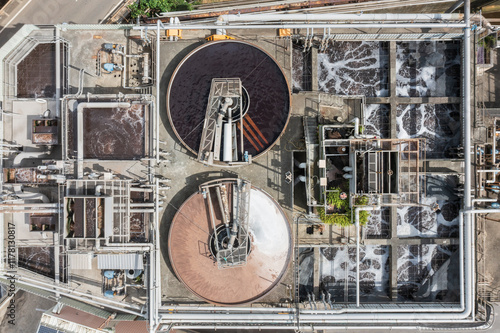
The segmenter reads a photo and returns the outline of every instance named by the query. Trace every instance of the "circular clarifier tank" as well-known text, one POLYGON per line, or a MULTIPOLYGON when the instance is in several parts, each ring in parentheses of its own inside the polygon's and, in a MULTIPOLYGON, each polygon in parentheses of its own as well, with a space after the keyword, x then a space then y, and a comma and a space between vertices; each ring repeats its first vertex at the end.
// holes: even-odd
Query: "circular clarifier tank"
MULTIPOLYGON (((280 66, 268 53, 256 46, 246 42, 230 40, 207 43, 199 47, 186 56, 177 67, 170 81, 167 94, 167 110, 170 121, 176 135, 183 144, 193 153, 198 153, 208 101, 212 79, 217 78, 239 78, 243 87, 243 130, 244 149, 254 158, 262 154, 272 147, 283 132, 287 124, 290 110, 290 92, 288 83, 280 66)), ((237 127, 236 133, 239 142, 241 133, 240 122, 235 120, 237 127)), ((241 114, 241 110, 237 110, 237 115, 241 114)))
MULTIPOLYGON (((237 180, 226 179, 206 184, 211 188, 207 191, 201 190, 187 199, 175 215, 170 230, 168 244, 170 262, 178 278, 197 296, 213 304, 226 305, 238 305, 253 302, 270 292, 280 281, 287 269, 292 249, 292 240, 289 223, 285 214, 276 201, 259 188, 249 185, 249 209, 247 230, 248 232, 248 242, 242 244, 236 239, 233 249, 234 254, 239 248, 246 255, 246 259, 240 266, 220 267, 228 262, 222 259, 220 263, 216 260, 218 251, 226 249, 230 237, 223 218, 224 202, 227 204, 229 216, 233 216, 233 199, 236 203, 237 180), (217 194, 216 186, 223 186, 227 191, 220 191, 221 200, 217 194), (210 209, 209 200, 212 204, 210 209), (217 239, 218 245, 214 244, 217 239)), ((206 188, 204 183, 199 189, 206 188)))

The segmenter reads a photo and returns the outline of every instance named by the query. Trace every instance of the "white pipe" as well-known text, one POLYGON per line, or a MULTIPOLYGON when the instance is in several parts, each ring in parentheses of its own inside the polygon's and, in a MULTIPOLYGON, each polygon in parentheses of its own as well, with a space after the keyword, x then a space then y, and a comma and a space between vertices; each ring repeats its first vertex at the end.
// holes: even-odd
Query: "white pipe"
POLYGON ((154 207, 155 203, 153 202, 148 202, 144 203, 129 203, 130 207, 154 207))
POLYGON ((357 137, 359 136, 359 127, 360 119, 357 117, 355 117, 352 121, 354 124, 354 136, 357 137))
POLYGON ((217 22, 223 23, 234 22, 254 22, 259 21, 263 22, 284 21, 329 21, 327 22, 336 21, 403 21, 407 22, 422 21, 459 21, 463 19, 463 14, 310 14, 306 13, 294 14, 266 14, 222 15, 218 17, 217 22))
POLYGON ((149 308, 150 315, 154 320, 150 321, 151 329, 151 333, 155 332, 159 322, 158 308, 161 304, 161 273, 159 253, 158 249, 160 248, 159 241, 159 229, 161 228, 155 227, 158 225, 159 203, 158 196, 159 180, 156 178, 155 187, 155 208, 153 229, 154 231, 152 234, 154 244, 152 243, 150 258, 150 265, 152 272, 150 270, 150 283, 152 283, 153 289, 152 294, 155 297, 150 297, 150 310, 149 308))
POLYGON ((157 20, 156 56, 156 95, 155 121, 156 129, 156 163, 158 164, 160 163, 159 148, 159 127, 160 117, 159 113, 160 101, 160 27, 161 21, 157 20))
MULTIPOLYGON (((367 308, 331 310, 302 310, 300 315, 301 323, 342 321, 357 322, 364 322, 368 321, 377 322, 393 322, 396 320, 401 323, 406 322, 413 322, 416 320, 423 322, 447 322, 450 320, 457 322, 470 322, 470 320, 463 320, 470 315, 472 308, 472 297, 467 297, 466 303, 462 294, 461 308, 447 308, 441 307, 394 309, 379 309, 367 308), (446 313, 449 311, 462 311, 458 313, 446 313), (384 313, 375 313, 374 310, 380 310, 384 313), (432 311, 437 311, 441 313, 428 313, 432 311), (417 313, 421 311, 426 313, 417 313)), ((163 314, 162 319, 166 321, 179 323, 193 321, 200 322, 217 322, 221 321, 232 322, 242 321, 249 322, 261 322, 265 323, 276 322, 293 324, 295 321, 289 318, 294 314, 259 314, 253 313, 245 314, 237 313, 233 314, 197 313, 175 313, 173 314, 163 314)), ((466 286, 461 282, 461 293, 465 289, 470 291, 472 287, 472 267, 471 248, 467 247, 465 255, 467 270, 466 268, 465 282, 466 286)), ((470 223, 468 223, 466 233, 461 235, 461 248, 464 249, 463 244, 470 244, 472 232, 470 223)), ((363 208, 370 210, 377 209, 376 207, 370 206, 368 207, 358 207, 354 210, 357 217, 357 229, 359 237, 359 211, 363 208)), ((463 230, 463 214, 460 214, 460 223, 459 227, 463 230)), ((463 213, 481 213, 485 210, 476 210, 474 211, 466 211, 463 213)), ((461 260, 460 269, 463 271, 464 262, 461 260)), ((279 310, 283 308, 268 309, 271 311, 279 310)), ((259 311, 254 308, 250 308, 249 311, 259 311)), ((215 311, 211 308, 207 308, 206 311, 215 311)), ((216 307, 222 311, 226 309, 216 307)), ((245 311, 241 307, 237 310, 245 311)), ((176 307, 177 311, 182 307, 176 307)), ((229 310, 233 308, 227 308, 229 310)))
POLYGON ((83 112, 84 107, 85 108, 130 108, 131 103, 125 102, 85 102, 83 103, 79 103, 77 108, 77 112, 83 112))
MULTIPOLYGON (((466 212, 472 205, 471 199, 472 195, 471 189, 472 185, 471 139, 471 56, 471 45, 470 30, 471 26, 470 19, 470 0, 465 0, 464 8, 465 24, 463 45, 464 49, 464 57, 463 61, 464 65, 463 94, 463 114, 464 132, 463 136, 464 156, 464 197, 463 205, 466 212)), ((473 296, 475 297, 473 278, 473 271, 474 264, 472 261, 474 258, 474 244, 473 227, 474 220, 471 216, 466 215, 464 221, 465 228, 464 233, 464 260, 466 260, 466 270, 465 274, 466 278, 465 284, 465 288, 467 299, 465 306, 466 311, 464 311, 467 315, 474 312, 473 296)))
POLYGON ((497 202, 498 200, 499 199, 489 198, 475 198, 477 199, 472 199, 472 204, 476 203, 477 202, 497 202))
MULTIPOLYGON (((463 313, 414 313, 410 312, 397 314, 393 313, 375 313, 371 312, 365 313, 352 313, 336 314, 332 312, 328 314, 300 314, 300 322, 305 324, 308 323, 333 323, 337 322, 364 323, 368 322, 387 323, 393 323, 396 321, 399 323, 415 323, 415 321, 430 323, 449 323, 450 321, 459 322, 472 322, 469 320, 463 321, 463 313)), ((267 324, 271 323, 292 324, 296 324, 296 317, 292 314, 250 314, 232 313, 185 313, 161 314, 163 323, 212 323, 216 322, 239 323, 262 323, 267 324)))
POLYGON ((58 208, 60 204, 56 203, 34 203, 28 204, 24 203, 22 204, 0 204, 0 209, 3 208, 18 208, 16 207, 23 208, 31 208, 29 207, 38 208, 58 208))
MULTIPOLYGON (((464 28, 466 23, 401 23, 391 24, 387 23, 359 24, 342 24, 322 23, 316 24, 298 23, 285 23, 281 24, 258 24, 236 25, 219 25, 215 24, 191 25, 180 24, 170 25, 166 25, 164 29, 193 30, 213 30, 222 28, 227 29, 304 29, 308 28, 321 29, 325 28, 338 29, 349 29, 356 28, 360 29, 367 28, 381 29, 386 28, 399 28, 403 29, 420 28, 464 28)), ((141 25, 143 26, 134 26, 132 30, 145 30, 148 26, 141 25)))
POLYGON ((209 312, 216 311, 230 311, 239 312, 262 313, 262 312, 267 313, 272 312, 279 313, 296 312, 296 308, 271 307, 273 308, 263 307, 234 307, 212 306, 188 306, 170 305, 172 306, 163 305, 158 309, 166 312, 193 311, 205 311, 209 312))
MULTIPOLYGON (((310 331, 315 332, 323 330, 331 332, 333 329, 336 332, 368 330, 379 332, 387 332, 407 330, 415 331, 419 331, 423 329, 422 326, 412 325, 398 326, 397 323, 382 326, 382 325, 373 326, 361 325, 356 325, 354 330, 352 326, 330 325, 331 326, 323 325, 311 325, 297 326, 296 324, 292 325, 283 326, 261 324, 263 325, 250 325, 246 326, 233 324, 195 325, 189 323, 185 325, 175 325, 171 328, 186 330, 212 330, 217 331, 218 329, 223 330, 259 330, 267 330, 271 331, 278 330, 298 330, 302 332, 310 331)), ((470 330, 483 330, 490 329, 491 325, 485 322, 484 324, 470 328, 470 330)), ((170 324, 163 324, 163 327, 156 332, 160 333, 168 333, 170 328, 170 324)))
POLYGON ((9 213, 24 213, 51 214, 56 214, 61 212, 57 209, 38 209, 34 210, 26 209, 18 209, 20 210, 14 209, 11 209, 7 210, 0 210, 1 214, 0 215, 6 214, 9 213))
POLYGON ((500 213, 500 209, 476 209, 472 210, 465 210, 464 213, 471 214, 483 214, 496 213, 500 213))
POLYGON ((465 303, 465 298, 464 273, 465 275, 464 268, 464 260, 465 262, 464 253, 464 223, 463 214, 461 211, 459 214, 459 235, 460 239, 459 248, 459 267, 460 299, 460 304, 461 308, 466 308, 464 307, 465 303))
POLYGON ((472 173, 471 164, 471 119, 471 94, 470 90, 471 88, 471 71, 470 64, 471 60, 470 35, 470 0, 466 0, 464 10, 466 27, 464 30, 464 43, 463 41, 464 49, 464 72, 463 89, 464 93, 463 104, 464 134, 464 167, 464 206, 467 211, 471 205, 471 171, 472 173))
MULTIPOLYGON (((359 307, 360 305, 360 288, 359 284, 360 276, 359 272, 360 250, 360 232, 359 213, 361 210, 370 211, 376 210, 380 210, 380 207, 374 206, 363 206, 359 207, 355 207, 355 215, 356 237, 356 306, 359 307)), ((358 128, 359 126, 359 118, 354 118, 358 120, 358 128)))
POLYGON ((61 69, 60 48, 61 44, 60 39, 60 29, 57 27, 55 27, 55 36, 56 40, 55 47, 55 83, 56 89, 55 93, 56 107, 56 115, 59 119, 60 115, 60 109, 61 87, 61 69))
POLYGON ((133 248, 138 247, 136 248, 141 248, 141 251, 148 251, 152 248, 152 244, 148 243, 143 243, 139 245, 136 243, 111 243, 109 242, 109 238, 106 238, 105 241, 106 248, 103 248, 103 251, 121 251, 125 249, 128 251, 137 251, 133 248))
MULTIPOLYGON (((47 285, 50 284, 39 281, 16 275, 18 283, 24 284, 30 286, 51 292, 59 293, 68 297, 72 298, 77 299, 86 303, 90 302, 89 301, 89 297, 97 303, 106 307, 136 315, 136 316, 143 317, 144 315, 140 313, 120 307, 115 306, 108 304, 108 302, 118 304, 116 305, 128 304, 124 302, 119 302, 108 300, 103 300, 107 302, 105 303, 99 303, 100 298, 90 295, 87 293, 81 293, 74 290, 68 291, 61 291, 55 289, 67 289, 62 287, 56 286, 55 285, 53 289, 39 285, 39 283, 47 285), (73 294, 79 294, 85 297, 82 297, 73 294), (26 281, 32 281, 36 283, 34 283, 26 281)), ((140 309, 138 307, 134 306, 128 306, 133 308, 140 309)), ((2 276, 5 278, 8 278, 7 274, 2 276)))
POLYGON ((144 187, 139 188, 135 187, 131 187, 130 190, 132 192, 153 192, 153 189, 152 188, 144 187))
POLYGON ((231 162, 232 160, 232 123, 228 122, 224 124, 224 129, 223 156, 223 161, 226 162, 231 162))
POLYGON ((129 252, 147 252, 151 251, 151 244, 145 244, 139 245, 132 243, 115 244, 111 243, 113 245, 111 245, 101 249, 104 251, 111 252, 119 252, 123 253, 124 251, 129 252))
POLYGON ((16 196, 24 200, 40 200, 44 203, 49 203, 50 201, 48 197, 44 194, 43 193, 31 192, 27 192, 23 191, 22 186, 14 186, 14 192, 16 196))
POLYGON ((46 157, 51 154, 50 153, 50 149, 43 149, 45 150, 31 151, 26 151, 22 152, 15 156, 15 157, 13 161, 13 167, 18 167, 20 166, 23 159, 30 158, 41 158, 46 157))
POLYGON ((153 213, 156 211, 153 209, 130 209, 130 213, 153 213))

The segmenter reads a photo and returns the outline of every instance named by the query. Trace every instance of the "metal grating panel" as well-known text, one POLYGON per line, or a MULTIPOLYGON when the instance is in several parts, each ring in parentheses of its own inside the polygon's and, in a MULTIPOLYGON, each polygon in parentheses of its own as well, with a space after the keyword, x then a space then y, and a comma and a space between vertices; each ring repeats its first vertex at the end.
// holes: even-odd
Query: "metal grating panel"
POLYGON ((378 157, 376 152, 369 152, 368 155, 368 180, 369 192, 377 192, 377 161, 377 157, 378 157))

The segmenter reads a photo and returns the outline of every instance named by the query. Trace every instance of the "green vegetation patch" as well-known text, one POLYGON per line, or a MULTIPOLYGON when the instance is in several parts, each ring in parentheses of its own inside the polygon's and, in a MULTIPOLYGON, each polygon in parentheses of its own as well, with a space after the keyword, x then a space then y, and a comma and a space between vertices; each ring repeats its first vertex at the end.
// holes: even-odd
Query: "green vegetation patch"
MULTIPOLYGON (((324 207, 318 207, 318 214, 321 221, 326 224, 338 225, 339 226, 348 227, 352 225, 351 218, 352 211, 349 205, 349 195, 347 192, 347 199, 342 200, 340 197, 340 193, 344 191, 341 188, 335 187, 329 189, 333 192, 328 192, 326 200, 329 207, 334 212, 331 214, 326 214, 324 207)), ((367 224, 370 213, 363 210, 359 212, 359 219, 360 225, 365 225, 367 224)), ((365 206, 370 202, 367 196, 363 196, 355 198, 354 202, 356 206, 365 206)))
POLYGON ((189 10, 193 10, 193 2, 184 0, 140 0, 135 3, 128 6, 131 11, 131 18, 135 19, 135 18, 144 16, 149 17, 154 17, 162 12, 168 12, 189 10))

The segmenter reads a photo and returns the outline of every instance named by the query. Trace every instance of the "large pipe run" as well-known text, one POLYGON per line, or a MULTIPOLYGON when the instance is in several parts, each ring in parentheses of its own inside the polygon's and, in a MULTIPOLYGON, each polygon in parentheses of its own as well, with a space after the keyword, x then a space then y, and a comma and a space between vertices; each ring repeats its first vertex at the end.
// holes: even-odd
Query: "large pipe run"
MULTIPOLYGON (((197 30, 238 29, 291 29, 305 29, 309 28, 316 29, 322 29, 326 28, 335 29, 360 29, 367 28, 377 29, 390 28, 405 29, 420 28, 424 29, 443 28, 464 28, 466 23, 382 23, 346 24, 324 23, 309 24, 311 23, 283 23, 281 24, 248 24, 232 25, 210 24, 189 25, 183 24, 179 24, 165 25, 165 29, 190 30, 197 30)), ((143 30, 149 27, 142 24, 142 26, 133 26, 133 30, 143 30)))
POLYGON ((337 21, 399 21, 409 22, 422 21, 426 22, 439 21, 458 21, 463 20, 463 14, 358 14, 310 14, 306 13, 300 14, 262 14, 240 15, 221 15, 216 21, 221 23, 236 22, 265 22, 288 21, 324 21, 328 22, 337 21))
POLYGON ((45 194, 37 192, 26 192, 23 190, 23 186, 22 185, 20 186, 14 186, 14 192, 16 196, 24 200, 39 200, 43 202, 44 203, 50 203, 49 199, 45 194))
POLYGON ((35 158, 35 159, 39 159, 44 157, 48 157, 50 154, 50 148, 42 148, 41 150, 33 151, 24 151, 15 156, 15 157, 13 161, 13 167, 19 167, 24 159, 35 158))
MULTIPOLYGON (((472 194, 471 191, 472 183, 471 179, 472 175, 471 146, 471 62, 471 45, 470 30, 471 26, 470 19, 470 0, 466 0, 464 10, 466 28, 464 29, 463 52, 464 59, 463 62, 464 66, 463 81, 463 121, 464 127, 463 131, 464 163, 464 193, 463 204, 465 212, 470 210, 472 205, 471 198, 472 194)), ((466 309, 473 313, 474 284, 472 283, 473 275, 472 270, 474 266, 472 261, 474 257, 473 248, 474 238, 472 234, 473 230, 474 218, 468 214, 464 216, 464 241, 463 252, 465 263, 465 293, 461 297, 467 296, 466 303, 466 309)))

